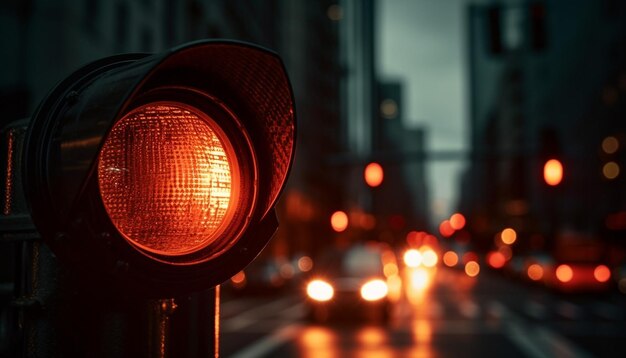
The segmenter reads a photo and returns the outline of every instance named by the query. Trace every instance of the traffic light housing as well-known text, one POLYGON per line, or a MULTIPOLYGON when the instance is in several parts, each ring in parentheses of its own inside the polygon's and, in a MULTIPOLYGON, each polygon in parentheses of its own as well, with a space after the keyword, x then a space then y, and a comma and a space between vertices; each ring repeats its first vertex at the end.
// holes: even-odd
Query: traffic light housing
POLYGON ((87 65, 60 83, 40 105, 30 123, 24 146, 23 174, 25 193, 33 220, 42 237, 62 263, 78 276, 82 282, 142 296, 165 297, 212 287, 233 276, 253 260, 268 242, 277 227, 274 206, 288 174, 295 149, 295 116, 293 95, 284 66, 277 55, 265 49, 244 43, 224 41, 201 41, 184 45, 156 55, 131 54, 109 57, 87 65))

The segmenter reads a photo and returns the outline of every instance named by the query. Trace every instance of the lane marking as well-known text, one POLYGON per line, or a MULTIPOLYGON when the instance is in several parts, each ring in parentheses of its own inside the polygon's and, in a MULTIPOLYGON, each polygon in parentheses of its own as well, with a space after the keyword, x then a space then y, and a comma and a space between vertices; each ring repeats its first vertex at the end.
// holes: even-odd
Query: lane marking
POLYGON ((272 333, 255 342, 251 345, 231 356, 233 358, 254 358, 263 356, 267 354, 296 337, 302 330, 304 326, 297 324, 293 324, 277 330, 272 333))
POLYGON ((503 305, 502 305, 498 302, 491 302, 491 303, 487 305, 487 310, 490 315, 499 320, 503 318, 505 312, 504 311, 505 309, 503 305))
POLYGON ((278 315, 282 318, 292 319, 293 320, 301 318, 305 315, 305 309, 306 307, 304 303, 296 303, 296 304, 284 310, 278 315))
POLYGON ((507 323, 506 328, 507 337, 523 351, 527 355, 530 357, 539 358, 548 358, 551 356, 543 351, 533 339, 533 337, 528 334, 526 329, 524 329, 516 322, 512 321, 512 322, 507 323))
POLYGON ((248 298, 238 299, 229 301, 225 301, 221 302, 221 310, 222 316, 231 316, 237 314, 242 310, 250 306, 253 300, 248 298))
POLYGON ((547 310, 545 306, 544 305, 534 301, 528 301, 524 308, 525 313, 530 316, 536 319, 541 320, 545 319, 546 317, 547 310))
POLYGON ((544 327, 536 327, 535 335, 539 340, 544 342, 550 349, 551 356, 556 357, 591 357, 593 356, 572 344, 564 337, 544 327))
POLYGON ((251 325, 258 321, 258 319, 269 314, 271 315, 275 312, 279 312, 283 310, 285 305, 289 304, 290 301, 294 301, 292 297, 286 297, 276 301, 275 301, 256 307, 244 311, 231 318, 225 319, 221 325, 222 329, 229 331, 235 331, 251 325))
POLYGON ((593 306, 594 313, 599 316, 606 319, 613 320, 622 320, 624 317, 622 310, 618 307, 614 305, 606 303, 600 302, 596 302, 593 306))
POLYGON ((557 312, 562 316, 569 319, 573 320, 577 320, 582 315, 582 311, 581 308, 574 304, 569 302, 564 301, 560 301, 557 308, 557 312))
POLYGON ((502 313, 503 319, 505 319, 505 331, 508 338, 513 342, 525 353, 531 357, 537 358, 552 357, 556 356, 561 357, 592 357, 589 353, 581 349, 564 337, 557 333, 545 327, 535 324, 526 324, 524 319, 511 311, 500 302, 495 301, 490 304, 502 313))

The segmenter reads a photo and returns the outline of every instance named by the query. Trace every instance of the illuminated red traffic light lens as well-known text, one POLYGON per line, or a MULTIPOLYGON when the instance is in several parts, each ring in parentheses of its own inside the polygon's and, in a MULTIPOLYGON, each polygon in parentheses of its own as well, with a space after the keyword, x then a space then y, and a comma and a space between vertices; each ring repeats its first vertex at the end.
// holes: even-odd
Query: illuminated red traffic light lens
POLYGON ((151 253, 171 256, 188 254, 197 251, 218 240, 228 223, 238 199, 237 186, 232 182, 237 181, 238 165, 232 145, 221 129, 208 115, 193 107, 177 102, 155 102, 138 107, 127 114, 114 124, 101 150, 98 166, 98 179, 101 196, 106 210, 112 222, 120 233, 131 243, 151 253))

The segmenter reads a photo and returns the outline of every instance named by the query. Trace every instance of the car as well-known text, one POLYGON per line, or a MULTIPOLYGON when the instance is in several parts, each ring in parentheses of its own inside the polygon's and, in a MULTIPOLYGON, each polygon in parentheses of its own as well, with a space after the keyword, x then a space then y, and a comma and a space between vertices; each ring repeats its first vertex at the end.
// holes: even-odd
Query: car
POLYGON ((395 284, 399 281, 395 255, 389 250, 379 244, 360 244, 344 249, 334 249, 328 250, 315 261, 315 268, 311 272, 305 288, 309 319, 319 322, 326 321, 333 317, 345 315, 350 318, 361 316, 386 322, 389 320, 393 303, 399 295, 395 294, 401 289, 395 284))

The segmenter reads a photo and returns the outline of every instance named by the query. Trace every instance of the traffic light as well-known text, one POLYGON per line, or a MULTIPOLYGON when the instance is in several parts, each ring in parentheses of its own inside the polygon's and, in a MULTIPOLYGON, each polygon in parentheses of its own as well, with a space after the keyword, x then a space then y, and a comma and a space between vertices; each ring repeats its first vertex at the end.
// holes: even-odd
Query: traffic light
POLYGON ((562 182, 563 176, 563 166, 559 160, 555 159, 551 159, 545 162, 543 170, 544 180, 548 185, 552 186, 556 186, 562 182))
POLYGON ((564 167, 563 162, 559 159, 564 157, 561 148, 559 137, 556 130, 553 128, 544 128, 539 132, 540 146, 539 159, 542 166, 543 181, 548 185, 554 187, 559 185, 564 180, 564 167))
POLYGON ((265 49, 244 43, 224 41, 202 41, 183 45, 158 55, 131 54, 109 57, 87 65, 60 83, 39 106, 29 125, 24 144, 23 177, 26 198, 34 222, 43 239, 62 263, 78 276, 82 282, 147 297, 165 297, 212 287, 235 275, 254 259, 271 238, 278 225, 273 208, 286 179, 294 155, 295 119, 293 95, 284 66, 277 55, 265 49))
POLYGON ((372 187, 376 187, 380 185, 383 181, 384 176, 384 172, 382 166, 375 162, 371 162, 365 167, 364 172, 364 178, 368 186, 372 187))

